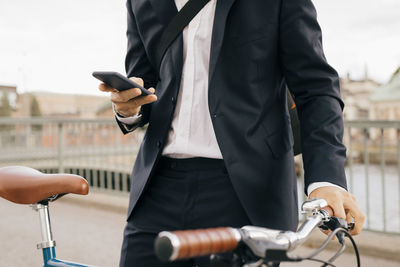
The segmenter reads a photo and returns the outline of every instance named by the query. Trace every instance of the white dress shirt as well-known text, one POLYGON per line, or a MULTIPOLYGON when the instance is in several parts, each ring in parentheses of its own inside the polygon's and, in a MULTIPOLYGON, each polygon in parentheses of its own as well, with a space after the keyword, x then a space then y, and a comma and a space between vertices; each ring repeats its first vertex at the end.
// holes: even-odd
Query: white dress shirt
MULTIPOLYGON (((214 17, 217 0, 211 0, 194 18, 183 31, 183 66, 181 83, 176 106, 167 142, 162 153, 165 156, 177 158, 181 158, 200 157, 222 159, 222 155, 218 145, 209 112, 208 103, 208 86, 209 64, 211 44, 211 37, 213 26, 214 17)), ((185 5, 188 0, 174 0, 179 11, 185 5)))
MULTIPOLYGON (((176 158, 183 158, 200 157, 222 159, 222 155, 218 145, 209 112, 208 103, 208 86, 209 64, 212 32, 216 5, 217 0, 211 0, 206 5, 187 26, 183 32, 183 66, 181 82, 177 102, 170 129, 167 142, 161 155, 176 158)), ((122 118, 116 114, 118 120, 125 124, 130 125, 136 123, 141 119, 137 116, 126 118, 122 118)), ((324 186, 337 186, 330 183, 324 182, 319 182, 310 184, 307 191, 310 193, 317 188, 324 186)), ((188 0, 174 0, 179 11, 186 4, 188 0)))

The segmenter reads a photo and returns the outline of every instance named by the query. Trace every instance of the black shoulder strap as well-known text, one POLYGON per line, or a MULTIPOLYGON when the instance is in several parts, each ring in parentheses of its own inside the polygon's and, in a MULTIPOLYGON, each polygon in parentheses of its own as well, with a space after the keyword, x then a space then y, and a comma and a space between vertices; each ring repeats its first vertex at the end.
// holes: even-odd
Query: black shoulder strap
POLYGON ((157 70, 160 70, 161 62, 168 48, 172 43, 190 22, 200 11, 210 0, 189 0, 184 6, 171 21, 165 29, 162 35, 156 51, 156 56, 157 70))

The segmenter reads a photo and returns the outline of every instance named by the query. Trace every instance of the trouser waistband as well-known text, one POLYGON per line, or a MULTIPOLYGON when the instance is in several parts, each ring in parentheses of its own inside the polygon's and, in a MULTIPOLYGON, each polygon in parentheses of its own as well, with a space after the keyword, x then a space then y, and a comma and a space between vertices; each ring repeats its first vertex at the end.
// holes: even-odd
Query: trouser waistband
POLYGON ((204 158, 200 157, 192 158, 179 159, 166 157, 161 157, 161 158, 158 164, 158 169, 169 169, 185 171, 198 170, 206 170, 221 169, 226 170, 226 168, 223 160, 221 159, 204 158))

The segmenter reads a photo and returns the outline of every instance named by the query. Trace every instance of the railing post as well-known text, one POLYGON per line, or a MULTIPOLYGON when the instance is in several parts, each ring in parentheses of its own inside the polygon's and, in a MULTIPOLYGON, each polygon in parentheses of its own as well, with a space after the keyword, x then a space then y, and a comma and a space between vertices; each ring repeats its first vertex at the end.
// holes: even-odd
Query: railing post
POLYGON ((366 188, 366 210, 367 224, 367 228, 371 227, 370 226, 370 214, 369 195, 369 158, 368 145, 369 133, 368 128, 364 128, 364 158, 365 172, 366 184, 365 182, 366 188))
POLYGON ((64 123, 60 122, 58 124, 58 172, 60 173, 64 173, 64 129, 63 124, 64 123))
POLYGON ((124 192, 128 192, 128 188, 127 188, 128 186, 126 174, 125 176, 123 173, 119 173, 119 176, 121 180, 122 186, 121 191, 124 192))
POLYGON ((381 168, 382 188, 382 201, 383 219, 383 229, 385 233, 386 231, 386 201, 385 182, 385 164, 384 145, 384 128, 381 128, 380 148, 381 156, 380 155, 381 161, 381 168))
POLYGON ((353 159, 352 142, 351 127, 349 127, 348 130, 349 136, 348 134, 349 142, 348 148, 349 162, 349 166, 350 190, 351 193, 354 193, 354 185, 353 168, 353 159))
MULTIPOLYGON (((397 165, 398 177, 398 181, 399 189, 398 187, 399 199, 399 210, 398 214, 400 215, 400 128, 398 128, 397 131, 397 165)), ((400 222, 399 224, 399 230, 400 228, 400 222)))
POLYGON ((94 169, 93 172, 93 181, 92 188, 94 188, 98 189, 99 185, 98 187, 99 171, 98 169, 94 169))
POLYGON ((101 169, 100 172, 100 183, 98 185, 98 189, 104 190, 105 188, 105 172, 107 172, 103 169, 101 169))
POLYGON ((32 139, 32 123, 33 122, 29 121, 30 122, 25 125, 26 137, 25 136, 26 140, 26 144, 27 148, 32 149, 30 148, 34 147, 32 139))

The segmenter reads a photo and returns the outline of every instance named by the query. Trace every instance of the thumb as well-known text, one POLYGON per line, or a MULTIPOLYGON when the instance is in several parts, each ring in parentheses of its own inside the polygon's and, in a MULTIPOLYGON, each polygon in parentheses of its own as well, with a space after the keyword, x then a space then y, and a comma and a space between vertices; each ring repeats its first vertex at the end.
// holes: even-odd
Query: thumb
POLYGON ((141 86, 144 86, 144 82, 143 79, 136 77, 130 77, 129 79, 133 80, 135 82, 141 86))

